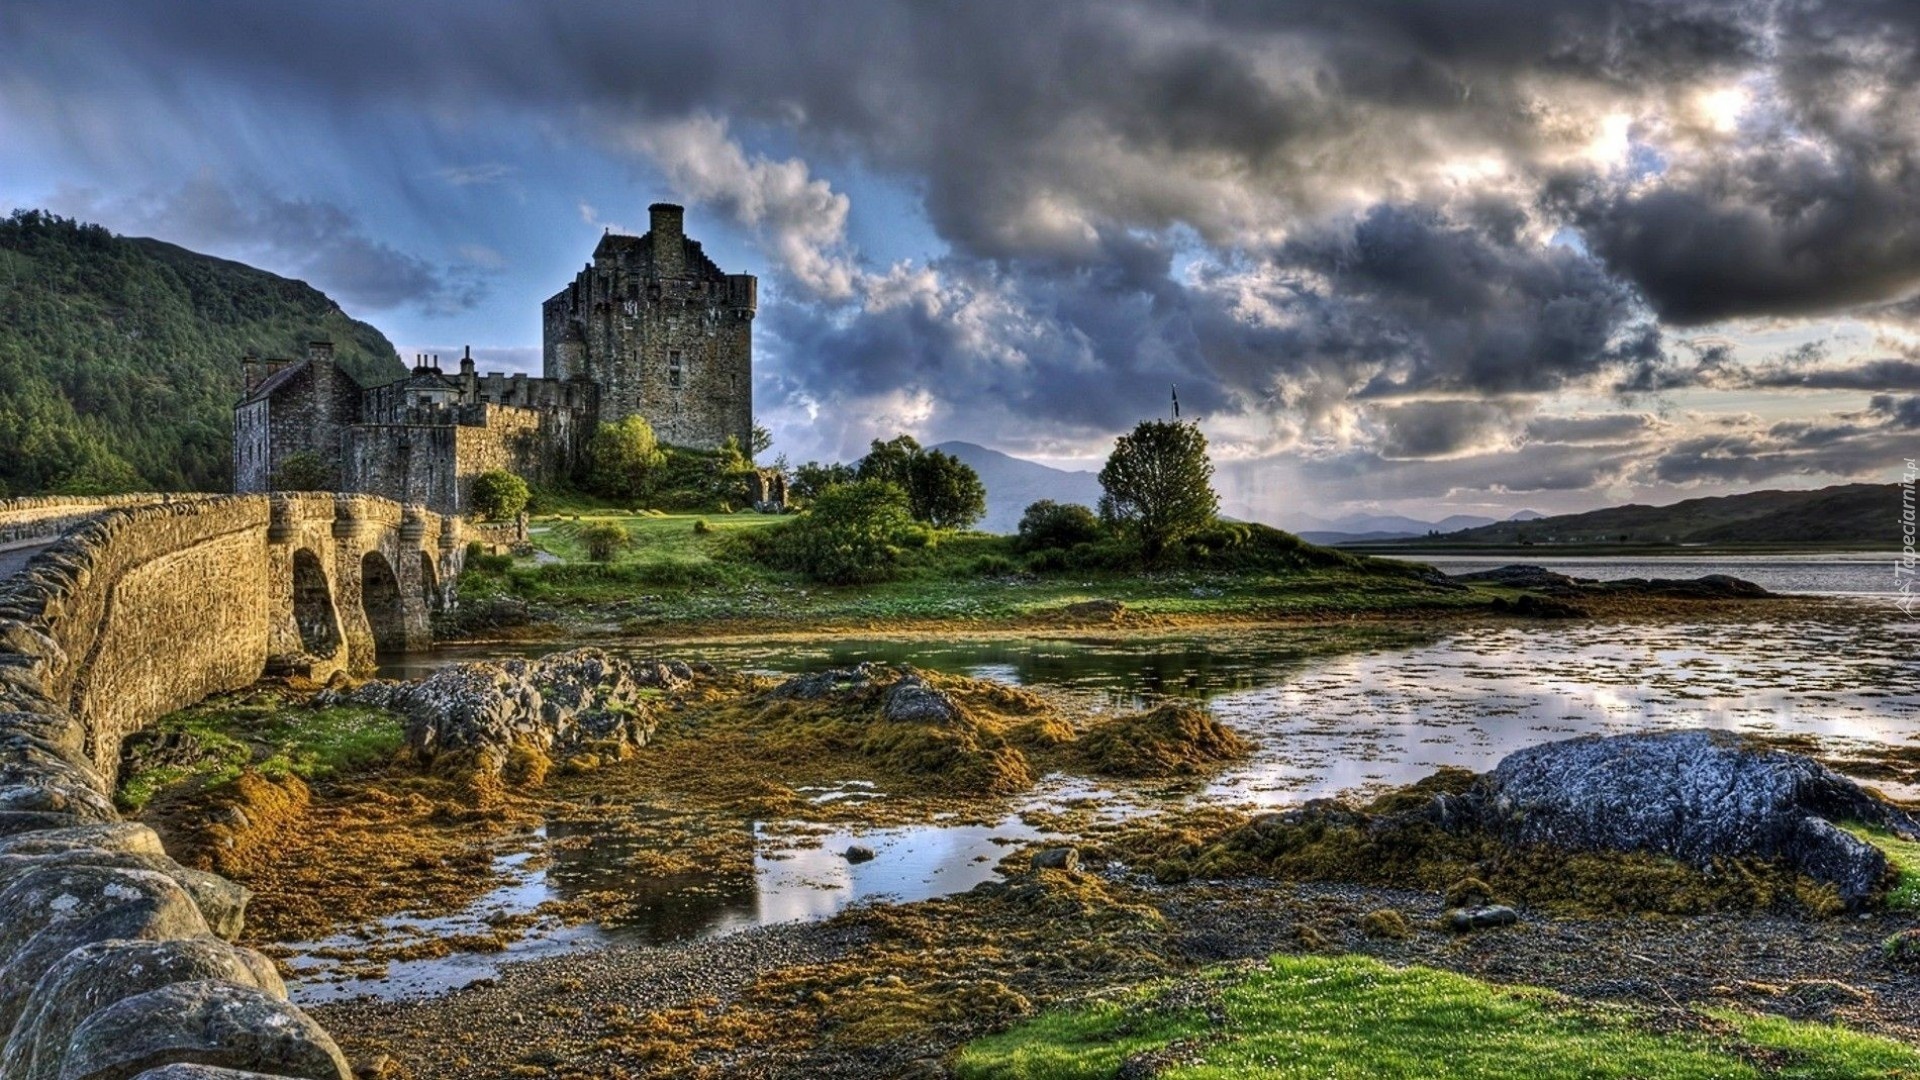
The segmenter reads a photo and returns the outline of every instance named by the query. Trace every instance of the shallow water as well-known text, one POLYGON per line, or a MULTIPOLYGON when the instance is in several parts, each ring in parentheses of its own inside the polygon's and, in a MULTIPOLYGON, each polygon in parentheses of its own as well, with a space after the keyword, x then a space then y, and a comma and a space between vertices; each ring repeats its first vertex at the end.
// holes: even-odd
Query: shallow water
MULTIPOLYGON (((1662 624, 1506 623, 1414 634, 1295 629, 1113 638, 1096 636, 675 646, 666 655, 773 673, 799 673, 877 659, 1016 684, 1072 690, 1114 711, 1173 695, 1197 699, 1259 744, 1252 758, 1182 798, 1227 804, 1273 805, 1410 782, 1445 764, 1485 770, 1516 748, 1574 735, 1703 726, 1770 734, 1810 734, 1834 749, 1920 739, 1920 624, 1863 601, 1858 620, 1807 619, 1662 624)), ((996 822, 825 831, 764 822, 738 838, 756 849, 752 875, 649 877, 628 864, 637 841, 614 832, 563 845, 569 827, 558 824, 501 859, 502 888, 451 920, 392 920, 384 931, 400 940, 483 928, 489 915, 527 913, 547 900, 611 894, 636 915, 583 926, 540 925, 506 952, 393 963, 385 980, 327 981, 326 964, 292 981, 296 998, 309 1002, 362 993, 397 996, 437 992, 488 974, 503 960, 616 942, 660 944, 797 919, 824 918, 860 901, 920 899, 959 892, 987 879, 1008 843, 1042 837, 1019 813, 1093 799, 1117 815, 1140 805, 1081 779, 1053 776, 996 822), (875 850, 874 861, 851 865, 841 853, 855 842, 875 850)), ((819 801, 886 796, 858 785, 810 794, 819 801)), ((458 649, 426 658, 427 666, 502 654, 458 649)), ((613 645, 611 650, 651 657, 655 647, 613 645)), ((1880 782, 1891 795, 1916 799, 1920 791, 1880 782)))

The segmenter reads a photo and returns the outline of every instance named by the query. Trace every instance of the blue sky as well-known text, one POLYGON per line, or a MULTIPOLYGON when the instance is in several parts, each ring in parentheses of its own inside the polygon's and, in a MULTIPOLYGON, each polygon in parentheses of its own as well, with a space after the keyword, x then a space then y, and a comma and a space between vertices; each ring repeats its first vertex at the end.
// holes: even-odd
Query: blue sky
POLYGON ((308 279, 409 352, 470 346, 494 365, 537 370, 539 302, 571 279, 604 228, 643 229, 647 203, 671 198, 721 267, 762 276, 755 404, 791 459, 851 457, 876 435, 969 440, 1058 464, 1095 464, 1118 431, 1161 411, 1171 382, 1214 440, 1230 511, 1284 522, 1346 514, 1549 511, 1856 479, 1891 482, 1920 439, 1920 305, 1920 14, 1896 2, 1821 0, 1301 0, 1206 7, 1144 2, 940 5, 743 3, 727 11, 615 4, 16 3, 0 8, 0 205, 46 208, 308 279))

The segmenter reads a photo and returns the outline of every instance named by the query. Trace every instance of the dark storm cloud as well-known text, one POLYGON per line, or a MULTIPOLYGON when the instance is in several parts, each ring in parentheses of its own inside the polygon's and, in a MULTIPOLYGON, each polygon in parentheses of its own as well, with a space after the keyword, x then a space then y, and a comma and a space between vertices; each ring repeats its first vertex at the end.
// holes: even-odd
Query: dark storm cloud
POLYGON ((1915 429, 1920 429, 1920 396, 1876 395, 1865 410, 1812 420, 1783 421, 1761 428, 1711 432, 1677 441, 1664 449, 1651 465, 1651 475, 1664 482, 1675 484, 1765 481, 1787 476, 1859 476, 1888 471, 1912 453, 1915 429))
MULTIPOLYGON (((335 117, 373 160, 413 134, 384 127, 397 114, 432 118, 452 146, 475 124, 538 130, 553 161, 448 156, 447 185, 541 184, 582 144, 638 160, 757 236, 773 267, 760 321, 765 389, 823 407, 836 423, 870 406, 1018 448, 1037 438, 1095 438, 1162 410, 1172 382, 1190 413, 1371 434, 1378 444, 1337 466, 1383 490, 1415 484, 1546 491, 1621 477, 1658 436, 1647 417, 1534 418, 1516 403, 1572 388, 1639 393, 1710 387, 1912 390, 1920 376, 1912 360, 1738 364, 1727 349, 1674 350, 1660 327, 1748 316, 1802 316, 1897 304, 1920 287, 1920 5, 1859 0, 1226 0, 1215 2, 740 3, 719 8, 584 0, 566 4, 341 2, 285 8, 232 0, 176 5, 16 0, 0 9, 0 101, 122 166, 225 123, 220 107, 335 117), (845 240, 846 199, 828 165, 855 164, 914 192, 946 251, 915 267, 869 266, 845 240), (1731 134, 1688 112, 1699 91, 1736 86, 1753 97, 1731 134), (1481 452, 1505 439, 1526 444, 1524 461, 1481 452), (751 137, 781 148, 772 162, 740 148, 751 137)), ((475 304, 485 279, 397 249, 336 208, 246 187, 244 169, 224 169, 225 182, 164 216, 174 237, 250 235, 303 259, 347 303, 455 311, 475 304)), ((1853 467, 1884 426, 1864 419, 1826 444, 1812 431, 1750 431, 1668 450, 1660 465, 1682 479, 1710 476, 1738 439, 1754 454, 1853 467)))

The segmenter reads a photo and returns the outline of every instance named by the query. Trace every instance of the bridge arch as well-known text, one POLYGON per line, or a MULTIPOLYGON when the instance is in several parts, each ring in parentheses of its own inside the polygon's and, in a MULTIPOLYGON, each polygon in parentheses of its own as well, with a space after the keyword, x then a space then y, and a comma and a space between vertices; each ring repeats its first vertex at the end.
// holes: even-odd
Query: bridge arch
POLYGON ((343 637, 333 592, 320 559, 312 550, 303 547, 294 551, 292 557, 292 605, 294 620, 303 652, 312 657, 331 659, 339 650, 343 637))
POLYGON ((409 643, 406 604, 398 575, 385 554, 378 550, 369 550, 361 558, 361 581, 362 603, 375 644, 376 651, 382 653, 405 651, 409 643))

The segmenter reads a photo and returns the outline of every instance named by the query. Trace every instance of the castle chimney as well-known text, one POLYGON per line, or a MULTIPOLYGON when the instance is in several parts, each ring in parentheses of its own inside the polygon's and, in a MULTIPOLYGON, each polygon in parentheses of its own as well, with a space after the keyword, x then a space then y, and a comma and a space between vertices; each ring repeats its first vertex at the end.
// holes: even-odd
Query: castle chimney
POLYGON ((463 355, 460 366, 460 371, 463 376, 470 376, 474 374, 475 370, 475 363, 471 355, 471 350, 470 346, 466 346, 463 351, 463 355))
POLYGON ((329 341, 313 341, 308 344, 307 351, 307 357, 310 362, 317 363, 331 363, 333 356, 333 344, 329 341))
POLYGON ((668 203, 654 203, 649 208, 653 259, 656 272, 660 277, 678 277, 684 272, 684 211, 681 206, 668 203))

